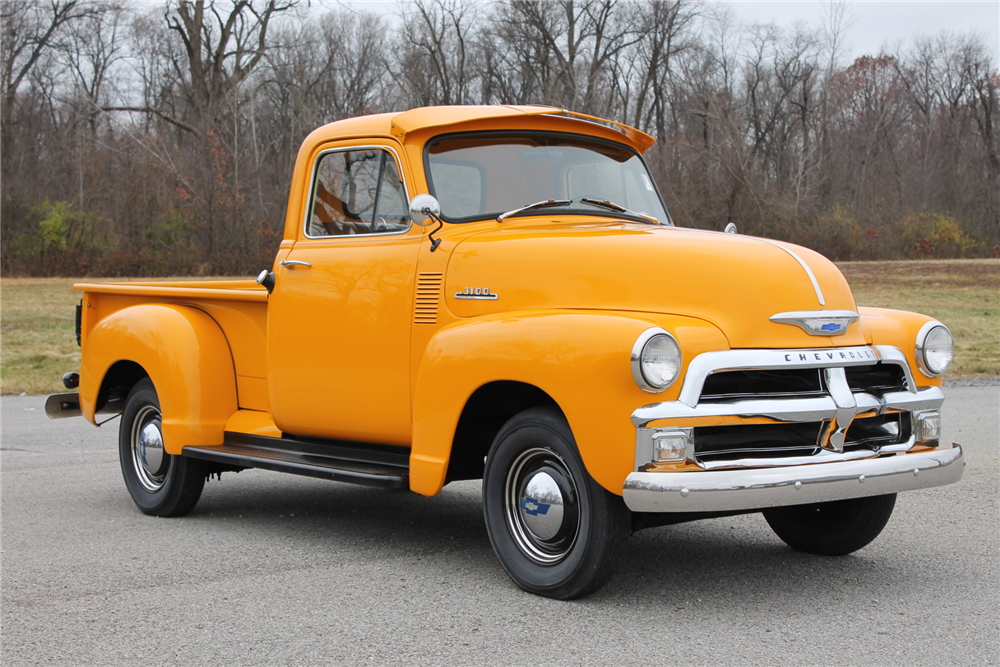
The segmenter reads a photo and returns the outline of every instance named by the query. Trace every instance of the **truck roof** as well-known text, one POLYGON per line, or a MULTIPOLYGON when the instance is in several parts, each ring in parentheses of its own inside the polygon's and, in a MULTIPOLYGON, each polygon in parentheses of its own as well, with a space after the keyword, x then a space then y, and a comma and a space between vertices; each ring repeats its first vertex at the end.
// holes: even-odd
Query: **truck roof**
POLYGON ((617 122, 549 106, 533 105, 455 105, 421 107, 402 112, 375 114, 336 121, 320 127, 308 136, 306 143, 311 144, 352 136, 391 136, 402 141, 407 133, 434 128, 441 128, 484 120, 530 116, 540 116, 567 119, 590 124, 589 133, 594 133, 594 125, 611 131, 609 137, 632 146, 642 154, 656 141, 649 135, 637 129, 617 122))

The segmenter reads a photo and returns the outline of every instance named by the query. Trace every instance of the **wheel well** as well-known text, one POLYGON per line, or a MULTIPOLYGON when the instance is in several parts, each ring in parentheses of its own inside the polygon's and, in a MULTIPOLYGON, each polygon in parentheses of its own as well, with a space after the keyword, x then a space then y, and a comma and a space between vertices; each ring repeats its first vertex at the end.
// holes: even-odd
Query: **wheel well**
POLYGON ((507 421, 516 414, 533 407, 550 405, 558 409, 556 402, 546 393, 533 385, 512 381, 496 381, 482 386, 474 392, 467 402, 459 419, 452 446, 446 482, 467 479, 482 479, 485 459, 496 435, 507 421))
POLYGON ((103 380, 99 391, 96 406, 97 411, 107 408, 111 412, 121 412, 124 408, 124 403, 131 389, 142 379, 148 377, 148 373, 138 364, 132 361, 123 360, 115 363, 110 367, 103 380))

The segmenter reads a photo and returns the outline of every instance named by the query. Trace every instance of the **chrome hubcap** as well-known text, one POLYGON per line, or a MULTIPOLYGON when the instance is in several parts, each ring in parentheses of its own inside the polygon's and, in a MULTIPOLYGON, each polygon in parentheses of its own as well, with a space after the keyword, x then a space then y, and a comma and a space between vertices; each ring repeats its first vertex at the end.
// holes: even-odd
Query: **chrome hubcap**
POLYGON ((147 491, 154 492, 159 490, 164 484, 171 457, 164 452, 160 413, 155 407, 147 406, 140 409, 132 425, 131 444, 133 466, 140 483, 147 491))
POLYGON ((575 543, 579 530, 580 517, 577 491, 574 480, 563 460, 549 449, 534 448, 524 452, 515 460, 508 473, 505 490, 505 512, 508 526, 520 549, 534 561, 544 564, 554 564, 563 559, 575 543))

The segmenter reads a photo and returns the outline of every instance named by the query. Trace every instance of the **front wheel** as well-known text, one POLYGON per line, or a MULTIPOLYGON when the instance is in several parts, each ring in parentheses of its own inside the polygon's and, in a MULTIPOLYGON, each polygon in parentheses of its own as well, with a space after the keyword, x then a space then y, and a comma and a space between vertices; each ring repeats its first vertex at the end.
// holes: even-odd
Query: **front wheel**
POLYGON ((842 556, 861 549, 875 539, 886 525, 892 513, 897 494, 888 495, 859 498, 813 504, 773 508, 763 511, 764 517, 777 536, 794 549, 808 553, 826 556, 842 556))
POLYGON ((206 469, 203 461, 182 456, 168 455, 164 449, 159 401, 152 381, 146 378, 135 385, 126 401, 119 433, 119 456, 124 479, 129 492, 138 509, 146 514, 163 517, 181 516, 191 511, 199 500, 206 480, 206 469))
POLYGON ((551 409, 535 408, 516 415, 501 430, 491 447, 484 472, 483 491, 484 513, 490 540, 503 567, 516 584, 528 592, 557 599, 573 599, 585 596, 601 588, 611 578, 630 532, 630 514, 621 497, 609 493, 591 478, 581 460, 571 430, 562 415, 551 409))

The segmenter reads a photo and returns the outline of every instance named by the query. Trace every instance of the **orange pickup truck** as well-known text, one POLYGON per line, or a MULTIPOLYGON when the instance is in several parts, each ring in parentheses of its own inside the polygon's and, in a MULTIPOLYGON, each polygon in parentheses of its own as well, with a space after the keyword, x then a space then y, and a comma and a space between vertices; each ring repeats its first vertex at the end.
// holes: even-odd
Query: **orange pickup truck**
POLYGON ((290 190, 284 233, 275 262, 254 281, 104 284, 78 283, 81 369, 63 378, 71 393, 49 397, 49 416, 83 415, 92 422, 120 412, 120 462, 127 488, 142 513, 181 516, 195 507, 208 475, 253 467, 436 495, 449 480, 482 479, 485 523, 500 562, 517 586, 561 600, 587 595, 608 581, 633 529, 759 511, 781 539, 797 550, 824 555, 848 554, 874 540, 889 519, 898 492, 957 482, 965 466, 961 447, 941 444, 941 378, 954 356, 952 335, 942 323, 910 312, 857 307, 847 282, 832 262, 807 249, 768 239, 675 227, 642 157, 654 139, 633 128, 547 106, 432 107, 339 121, 312 132, 298 154, 290 190))

